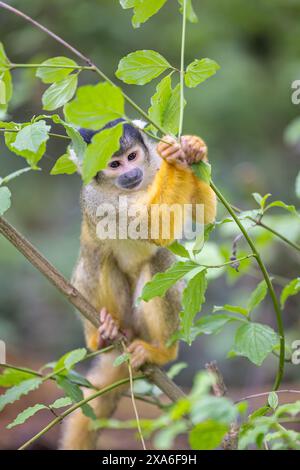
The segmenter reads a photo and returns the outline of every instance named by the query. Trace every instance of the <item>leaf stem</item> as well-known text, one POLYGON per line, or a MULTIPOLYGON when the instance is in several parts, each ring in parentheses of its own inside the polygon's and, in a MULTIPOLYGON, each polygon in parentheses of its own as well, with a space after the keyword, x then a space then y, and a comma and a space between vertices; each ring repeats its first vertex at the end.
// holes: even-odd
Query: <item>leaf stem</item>
MULTIPOLYGON (((261 397, 268 396, 270 393, 270 391, 266 392, 265 392, 249 395, 244 397, 234 402, 235 404, 246 400, 253 399, 261 397)), ((300 390, 285 389, 281 389, 276 391, 277 394, 285 393, 296 394, 300 394, 300 390)))
MULTIPOLYGON (((70 140, 70 137, 65 135, 54 133, 48 133, 49 136, 70 140)), ((22 129, 2 129, 1 127, 0 132, 18 132, 22 129)))
POLYGON ((267 270, 255 245, 242 224, 238 217, 235 213, 231 205, 225 198, 212 181, 211 181, 210 185, 213 190, 221 202, 230 214, 240 229, 244 236, 251 249, 253 254, 256 258, 258 264, 265 280, 271 297, 274 309, 276 316, 277 325, 280 341, 279 363, 274 385, 274 390, 278 389, 282 380, 283 375, 284 371, 285 357, 285 340, 283 323, 281 309, 275 293, 273 285, 267 270))
MULTIPOLYGON (((58 416, 39 432, 34 436, 23 444, 18 450, 24 450, 27 448, 57 424, 61 422, 64 418, 70 414, 90 401, 118 387, 129 382, 129 377, 118 381, 100 390, 76 403, 64 412, 58 416)), ((133 378, 133 380, 138 380, 146 377, 142 375, 133 378)))
POLYGON ((185 46, 186 26, 187 0, 183 0, 183 4, 182 5, 183 9, 182 16, 182 24, 181 47, 181 55, 180 78, 180 105, 179 128, 179 132, 178 136, 180 140, 183 128, 184 106, 184 75, 185 71, 184 64, 185 46))
POLYGON ((75 66, 69 65, 62 65, 48 64, 50 65, 44 64, 30 64, 32 63, 26 64, 20 64, 10 63, 10 69, 23 68, 53 68, 79 70, 90 70, 94 71, 95 70, 93 66, 85 66, 73 65, 75 66))
POLYGON ((197 263, 201 266, 202 266, 207 269, 220 268, 224 267, 225 266, 230 265, 241 262, 241 261, 254 257, 256 258, 256 255, 252 253, 246 256, 229 261, 219 265, 204 265, 200 263, 197 263))

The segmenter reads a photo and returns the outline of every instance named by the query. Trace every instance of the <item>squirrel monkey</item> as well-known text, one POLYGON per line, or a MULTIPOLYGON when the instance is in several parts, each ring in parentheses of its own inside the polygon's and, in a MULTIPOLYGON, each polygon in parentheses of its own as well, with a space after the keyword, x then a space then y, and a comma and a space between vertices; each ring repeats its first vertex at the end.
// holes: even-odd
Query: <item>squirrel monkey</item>
MULTIPOLYGON (((207 149, 203 140, 196 136, 183 136, 179 145, 174 138, 167 136, 157 145, 135 126, 125 122, 119 150, 112 157, 105 169, 97 174, 91 183, 83 187, 81 201, 83 219, 82 224, 80 255, 72 279, 75 286, 94 306, 99 312, 101 325, 98 330, 86 320, 84 327, 87 345, 92 351, 105 346, 125 332, 129 343, 128 350, 131 354, 131 365, 136 370, 147 362, 162 365, 176 358, 178 345, 165 346, 168 340, 178 327, 180 304, 180 287, 175 286, 168 290, 164 298, 157 297, 148 302, 141 302, 137 307, 136 300, 140 295, 143 287, 156 273, 165 271, 175 260, 174 255, 165 247, 175 239, 177 228, 172 218, 169 238, 162 238, 160 230, 157 238, 139 239, 99 239, 96 234, 97 218, 97 208, 102 204, 109 204, 117 210, 117 215, 120 219, 119 197, 126 195, 129 206, 141 203, 148 209, 144 214, 150 227, 158 216, 164 225, 163 216, 159 210, 149 215, 151 206, 168 205, 204 204, 204 223, 214 222, 216 211, 216 197, 209 185, 197 179, 189 166, 203 159, 207 162, 207 149)), ((89 428, 89 419, 79 409, 66 420, 62 443, 62 449, 95 449, 97 436, 89 428)), ((87 378, 99 389, 129 376, 126 363, 114 368, 113 362, 120 353, 114 350, 99 356, 87 378)), ((128 387, 122 386, 90 402, 98 418, 107 418, 113 413, 121 396, 128 387)), ((96 131, 80 129, 81 134, 88 144, 96 131)), ((102 129, 119 124, 121 120, 114 120, 102 129)), ((86 396, 91 392, 87 389, 86 396)))

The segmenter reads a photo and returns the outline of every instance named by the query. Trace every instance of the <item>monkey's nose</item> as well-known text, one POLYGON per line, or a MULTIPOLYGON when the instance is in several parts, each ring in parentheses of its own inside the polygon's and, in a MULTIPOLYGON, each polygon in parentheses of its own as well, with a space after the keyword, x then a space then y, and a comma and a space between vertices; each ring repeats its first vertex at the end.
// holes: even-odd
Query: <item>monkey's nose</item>
POLYGON ((130 189, 134 188, 136 186, 142 181, 143 177, 143 172, 139 168, 135 168, 125 173, 119 177, 119 183, 123 188, 130 189))

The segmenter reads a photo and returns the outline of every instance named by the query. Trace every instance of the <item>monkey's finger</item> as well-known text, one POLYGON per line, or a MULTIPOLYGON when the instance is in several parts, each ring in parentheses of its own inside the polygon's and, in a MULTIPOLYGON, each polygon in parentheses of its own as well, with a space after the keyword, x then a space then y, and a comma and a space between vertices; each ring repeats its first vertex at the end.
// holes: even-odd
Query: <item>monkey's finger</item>
POLYGON ((107 336, 111 339, 112 339, 113 330, 116 329, 117 331, 117 328, 114 321, 111 319, 108 324, 106 332, 107 336))
POLYGON ((178 164, 182 167, 187 167, 185 155, 182 151, 181 149, 174 154, 170 156, 166 159, 167 162, 171 164, 178 164))
POLYGON ((107 311, 105 307, 101 309, 100 314, 100 322, 102 323, 104 322, 108 312, 107 311))
POLYGON ((164 158, 169 157, 167 156, 171 155, 181 149, 181 147, 179 143, 175 143, 171 145, 162 149, 161 154, 164 158))

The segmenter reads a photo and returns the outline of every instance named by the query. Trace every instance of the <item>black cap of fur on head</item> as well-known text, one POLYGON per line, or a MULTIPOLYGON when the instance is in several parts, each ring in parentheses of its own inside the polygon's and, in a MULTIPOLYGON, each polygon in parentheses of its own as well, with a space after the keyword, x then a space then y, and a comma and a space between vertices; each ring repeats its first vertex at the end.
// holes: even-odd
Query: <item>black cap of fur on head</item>
POLYGON ((141 132, 138 128, 132 125, 127 123, 123 118, 119 118, 108 122, 105 126, 98 130, 93 130, 84 128, 80 128, 79 132, 87 144, 90 144, 94 135, 106 129, 112 128, 121 122, 126 122, 123 125, 123 133, 120 139, 120 149, 113 155, 119 156, 129 150, 134 144, 139 143, 146 148, 141 132))

